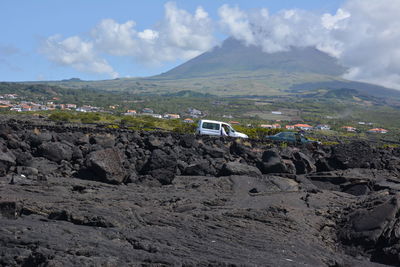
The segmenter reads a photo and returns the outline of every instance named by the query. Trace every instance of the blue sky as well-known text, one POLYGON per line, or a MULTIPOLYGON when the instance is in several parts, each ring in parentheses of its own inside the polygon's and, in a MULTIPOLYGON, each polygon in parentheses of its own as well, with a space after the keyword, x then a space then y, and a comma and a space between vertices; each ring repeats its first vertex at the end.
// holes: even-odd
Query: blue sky
MULTIPOLYGON (((135 30, 140 31, 151 28, 162 20, 165 10, 164 5, 167 1, 156 0, 144 1, 119 0, 115 1, 107 0, 34 0, 1 0, 0 5, 1 14, 0 19, 0 81, 53 80, 66 79, 72 77, 79 77, 83 79, 106 79, 110 78, 108 74, 83 71, 67 65, 60 64, 49 59, 41 50, 44 41, 51 36, 58 34, 65 38, 73 36, 80 36, 83 40, 93 28, 104 19, 112 19, 121 24, 131 20, 136 23, 135 30)), ((315 11, 321 13, 327 12, 334 13, 344 1, 307 0, 303 1, 291 0, 250 1, 246 0, 226 1, 215 0, 195 1, 175 1, 178 8, 186 10, 193 14, 198 6, 202 6, 212 20, 219 21, 218 10, 223 4, 236 5, 243 11, 257 10, 261 8, 268 8, 271 13, 275 13, 283 9, 291 9, 296 8, 315 11)), ((103 53, 102 57, 113 67, 120 77, 131 76, 142 76, 153 75, 167 70, 186 60, 181 58, 166 60, 160 63, 148 65, 144 61, 139 62, 134 57, 114 56, 103 53)), ((227 33, 215 32, 215 38, 219 40, 225 37, 227 33)))
POLYGON ((349 69, 343 78, 374 83, 400 90, 400 21, 398 17, 400 10, 399 0, 251 0, 206 0, 202 1, 186 0, 167 1, 161 0, 137 1, 127 0, 1 0, 0 5, 0 81, 21 81, 58 80, 76 77, 86 80, 96 80, 120 77, 138 77, 156 75, 211 49, 230 35, 246 45, 258 46, 266 53, 286 51, 293 47, 314 47, 336 58, 340 64, 349 69))

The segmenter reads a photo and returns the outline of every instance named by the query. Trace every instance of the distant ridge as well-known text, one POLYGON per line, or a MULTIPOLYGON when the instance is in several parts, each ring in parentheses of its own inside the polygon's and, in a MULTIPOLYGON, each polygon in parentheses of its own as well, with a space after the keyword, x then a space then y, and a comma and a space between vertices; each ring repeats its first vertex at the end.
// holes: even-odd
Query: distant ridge
POLYGON ((271 70, 285 72, 299 72, 310 73, 334 76, 338 76, 344 73, 346 69, 338 64, 334 58, 314 48, 309 47, 305 48, 293 48, 289 51, 273 53, 264 53, 261 48, 254 46, 246 46, 239 41, 229 37, 222 45, 202 54, 171 70, 158 76, 164 78, 171 78, 176 79, 183 78, 212 76, 225 74, 229 74, 233 72, 271 70))

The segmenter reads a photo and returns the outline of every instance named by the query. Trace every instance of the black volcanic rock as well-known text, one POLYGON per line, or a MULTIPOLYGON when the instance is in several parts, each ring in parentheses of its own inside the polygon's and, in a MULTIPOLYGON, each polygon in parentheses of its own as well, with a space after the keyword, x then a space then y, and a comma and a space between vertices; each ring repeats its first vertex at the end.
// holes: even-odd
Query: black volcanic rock
POLYGON ((73 151, 73 150, 70 145, 64 143, 58 142, 48 142, 41 144, 39 147, 39 151, 40 155, 52 161, 59 162, 63 160, 65 160, 69 161, 72 159, 73 151))
POLYGON ((238 175, 245 175, 255 177, 261 177, 262 175, 261 171, 257 168, 256 167, 241 163, 237 162, 231 162, 224 164, 221 171, 220 171, 219 175, 223 176, 238 175))
POLYGON ((400 176, 397 165, 400 153, 398 149, 377 147, 367 142, 355 142, 334 146, 302 147, 281 147, 252 140, 240 141, 229 138, 217 138, 156 132, 136 132, 89 127, 73 128, 61 125, 0 121, 1 172, 0 181, 0 266, 53 266, 76 265, 100 266, 104 265, 133 266, 235 266, 379 266, 379 263, 398 266, 400 262, 399 213, 400 176))
POLYGON ((359 207, 352 212, 349 213, 346 219, 345 225, 341 232, 341 238, 347 243, 365 250, 372 254, 373 260, 387 264, 399 266, 400 262, 400 237, 399 233, 400 229, 400 220, 398 216, 400 209, 400 204, 399 195, 394 196, 384 195, 370 196, 366 201, 359 203, 359 207))
POLYGON ((10 151, 4 150, 6 151, 0 151, 0 175, 5 175, 8 171, 10 167, 15 165, 16 163, 16 158, 10 151))
POLYGON ((281 157, 277 151, 272 150, 268 150, 263 153, 261 162, 259 162, 259 168, 264 174, 273 173, 284 173, 288 172, 288 170, 281 157))
POLYGON ((93 173, 92 179, 103 181, 108 183, 117 184, 124 182, 126 175, 122 165, 122 159, 121 155, 119 151, 113 148, 107 148, 107 149, 95 151, 88 155, 86 164, 87 168, 86 170, 93 173))
POLYGON ((151 155, 148 161, 141 171, 142 174, 150 174, 154 178, 164 185, 171 183, 175 177, 177 166, 177 162, 175 157, 167 154, 163 151, 159 149, 155 149, 157 150, 152 151, 151 155))

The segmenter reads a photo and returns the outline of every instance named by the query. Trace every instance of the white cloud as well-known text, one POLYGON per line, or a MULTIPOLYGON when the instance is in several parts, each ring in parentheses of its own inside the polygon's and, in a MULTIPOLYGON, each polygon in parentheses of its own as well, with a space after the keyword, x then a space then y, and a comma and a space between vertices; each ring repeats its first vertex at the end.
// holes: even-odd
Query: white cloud
POLYGON ((378 1, 370 0, 352 0, 346 2, 342 9, 351 15, 343 21, 346 23, 339 28, 335 28, 331 33, 334 38, 342 43, 342 51, 339 60, 344 65, 350 67, 350 71, 345 77, 347 78, 375 83, 394 88, 400 89, 400 22, 399 18, 400 10, 400 4, 398 0, 382 0, 378 1))
POLYGON ((80 37, 75 36, 62 40, 60 35, 54 35, 47 39, 42 47, 41 52, 45 54, 49 59, 57 64, 65 66, 71 66, 79 71, 102 74, 106 74, 114 78, 119 76, 107 62, 107 61, 97 56, 93 50, 93 43, 82 41, 80 37))
POLYGON ((303 10, 283 10, 274 15, 270 15, 267 9, 262 9, 258 11, 246 13, 238 9, 238 7, 231 7, 225 5, 220 8, 219 13, 221 18, 220 23, 227 34, 234 37, 239 40, 243 41, 247 45, 256 45, 262 47, 264 52, 271 53, 290 50, 293 46, 300 47, 312 46, 319 47, 325 51, 335 54, 337 52, 329 45, 332 43, 329 34, 329 30, 321 25, 320 20, 320 16, 311 12, 303 10))
POLYGON ((213 28, 211 24, 211 20, 202 7, 198 7, 193 15, 186 11, 178 8, 175 3, 169 2, 165 4, 165 15, 162 21, 157 24, 154 29, 148 29, 138 32, 134 29, 135 23, 132 21, 120 24, 111 19, 104 20, 92 30, 91 35, 93 37, 95 46, 99 51, 116 56, 129 56, 146 64, 159 64, 169 61, 174 61, 178 59, 188 59, 208 50, 216 43, 213 34, 213 28))
POLYGON ((111 19, 104 19, 95 27, 90 32, 88 41, 82 41, 80 37, 76 36, 70 37, 62 40, 60 36, 52 36, 47 39, 42 49, 49 59, 58 64, 71 66, 76 69, 81 71, 99 73, 107 73, 113 76, 117 75, 107 61, 101 58, 101 55, 108 55, 120 57, 129 57, 146 65, 159 65, 166 62, 181 59, 186 60, 196 56, 210 49, 216 44, 213 23, 208 14, 202 7, 198 7, 193 14, 177 7, 175 3, 169 2, 165 4, 165 15, 163 19, 155 25, 154 29, 146 29, 138 32, 135 28, 136 23, 130 20, 124 23, 119 23, 111 19))
POLYGON ((96 49, 111 55, 118 56, 128 56, 132 54, 137 47, 137 43, 135 39, 136 35, 136 31, 134 30, 135 22, 133 21, 128 21, 122 24, 120 24, 111 19, 103 19, 91 32, 91 36, 96 49))
POLYGON ((346 78, 375 83, 394 88, 400 89, 400 21, 398 17, 400 13, 400 5, 398 0, 347 0, 343 6, 334 14, 319 14, 303 10, 283 10, 271 16, 266 8, 255 12, 245 12, 236 7, 231 7, 227 5, 222 6, 219 11, 222 28, 225 32, 248 45, 251 44, 259 46, 266 52, 271 53, 290 50, 291 47, 300 47, 313 46, 335 57, 345 66, 349 68, 349 72, 345 76, 346 78))
POLYGON ((327 29, 338 29, 342 28, 340 25, 341 22, 346 19, 352 16, 351 15, 351 14, 347 12, 340 8, 341 9, 338 9, 335 15, 332 15, 328 13, 322 15, 321 19, 322 23, 323 26, 327 29))
POLYGON ((246 45, 251 45, 255 44, 255 38, 250 20, 248 14, 240 10, 237 6, 231 7, 228 5, 224 5, 219 8, 220 23, 223 29, 227 30, 228 34, 236 39, 244 41, 246 45))
POLYGON ((138 35, 140 39, 150 42, 154 43, 153 42, 158 39, 159 35, 160 34, 156 31, 149 29, 147 29, 142 32, 139 32, 138 35))

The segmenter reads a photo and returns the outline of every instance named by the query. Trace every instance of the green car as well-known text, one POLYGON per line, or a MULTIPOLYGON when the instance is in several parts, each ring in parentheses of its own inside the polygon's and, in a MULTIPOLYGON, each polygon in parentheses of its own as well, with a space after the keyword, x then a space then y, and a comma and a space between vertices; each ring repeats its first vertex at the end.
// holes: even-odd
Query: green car
POLYGON ((314 143, 321 144, 320 142, 307 139, 306 137, 299 133, 293 132, 281 132, 272 136, 266 136, 267 139, 274 141, 291 143, 296 144, 305 144, 314 143))

